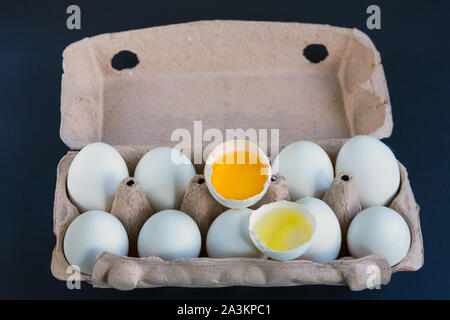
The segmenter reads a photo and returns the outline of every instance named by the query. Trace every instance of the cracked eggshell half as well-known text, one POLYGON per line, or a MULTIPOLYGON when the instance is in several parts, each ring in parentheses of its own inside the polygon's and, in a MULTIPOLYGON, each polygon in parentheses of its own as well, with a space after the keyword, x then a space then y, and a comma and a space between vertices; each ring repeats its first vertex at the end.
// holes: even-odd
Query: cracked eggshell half
POLYGON ((249 226, 250 237, 257 248, 265 255, 276 260, 291 260, 299 257, 306 252, 315 239, 316 227, 316 219, 309 209, 304 205, 293 202, 283 200, 265 205, 254 211, 250 217, 249 226))
POLYGON ((208 157, 205 165, 204 174, 206 183, 209 190, 214 199, 226 207, 235 209, 248 207, 259 201, 264 195, 269 187, 271 175, 271 170, 270 161, 261 149, 255 144, 246 140, 228 140, 215 148, 208 157))

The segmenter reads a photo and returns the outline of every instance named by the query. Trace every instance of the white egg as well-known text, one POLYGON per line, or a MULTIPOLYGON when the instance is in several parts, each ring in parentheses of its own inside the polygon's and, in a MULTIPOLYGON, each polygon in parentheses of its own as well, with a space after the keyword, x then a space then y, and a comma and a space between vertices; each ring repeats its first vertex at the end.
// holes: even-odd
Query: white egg
POLYGON ((300 141, 291 144, 284 148, 277 156, 273 162, 272 167, 273 173, 278 173, 285 177, 291 199, 294 201, 307 196, 321 198, 330 185, 334 176, 333 165, 328 155, 321 147, 314 143, 309 141, 300 141))
POLYGON ((128 237, 125 228, 118 219, 111 214, 104 211, 94 210, 83 213, 73 220, 66 231, 64 238, 63 248, 66 259, 70 265, 79 266, 81 273, 92 274, 96 258, 102 252, 108 252, 119 255, 126 256, 128 253, 128 237))
POLYGON ((251 206, 260 200, 264 195, 268 189, 271 179, 271 170, 270 161, 261 149, 255 144, 247 140, 228 140, 216 147, 209 155, 206 161, 204 171, 205 180, 209 191, 216 201, 229 208, 243 208, 251 206))
POLYGON ((69 168, 67 179, 67 188, 68 194, 71 200, 78 208, 82 212, 90 210, 97 210, 110 211, 118 185, 124 179, 129 176, 128 168, 124 160, 118 151, 109 145, 104 143, 93 143, 84 147, 74 158, 69 168))
POLYGON ((303 205, 310 210, 310 212, 314 215, 316 223, 316 234, 309 248, 305 253, 301 255, 299 259, 311 260, 319 263, 323 263, 334 260, 338 257, 341 246, 341 231, 339 222, 336 216, 330 207, 324 201, 311 197, 305 197, 295 202, 303 205))
POLYGON ((340 150, 336 160, 336 174, 345 173, 352 174, 353 178, 356 183, 359 194, 361 205, 364 208, 381 205, 388 205, 396 194, 400 184, 400 173, 398 163, 392 151, 383 143, 377 139, 370 136, 355 136, 344 144, 340 150))
POLYGON ((195 176, 196 172, 192 162, 181 152, 175 149, 166 147, 160 147, 152 150, 145 154, 140 160, 135 170, 134 177, 141 185, 152 207, 155 211, 159 211, 169 209, 178 209, 191 179, 195 176))
POLYGON ((183 212, 176 210, 163 210, 150 217, 141 228, 138 238, 138 252, 140 257, 158 256, 165 260, 172 260, 178 258, 191 258, 198 257, 201 247, 201 235, 198 226, 192 218, 183 212))
POLYGON ((307 251, 314 240, 316 231, 316 223, 315 218, 308 208, 301 204, 284 200, 264 205, 252 212, 249 222, 249 230, 251 239, 257 248, 266 256, 276 260, 289 260, 296 259, 307 251))
POLYGON ((395 211, 387 207, 379 206, 374 206, 361 211, 352 221, 347 232, 347 243, 350 254, 355 257, 363 257, 368 255, 377 253, 385 256, 391 266, 398 264, 407 254, 410 248, 411 238, 409 227, 403 217, 395 211))
POLYGON ((218 258, 242 257, 257 258, 262 258, 264 255, 255 246, 252 241, 248 230, 249 224, 249 218, 253 210, 246 208, 242 209, 230 209, 222 213, 214 220, 209 229, 206 240, 206 248, 209 257, 218 258))

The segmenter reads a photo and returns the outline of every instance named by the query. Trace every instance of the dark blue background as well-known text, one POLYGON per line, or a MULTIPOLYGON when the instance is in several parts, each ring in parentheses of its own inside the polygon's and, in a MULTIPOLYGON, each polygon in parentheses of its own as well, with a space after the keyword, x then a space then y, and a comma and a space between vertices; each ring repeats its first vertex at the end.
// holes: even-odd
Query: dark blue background
POLYGON ((450 1, 290 1, 132 1, 11 1, 4 0, 0 5, 0 119, 1 155, 0 174, 3 181, 0 185, 1 202, 0 237, 0 298, 180 298, 262 298, 285 299, 312 298, 374 299, 433 298, 450 298, 450 266, 449 157, 449 37, 450 1), (425 246, 425 265, 420 271, 395 273, 389 285, 375 291, 352 292, 344 287, 313 286, 280 288, 256 288, 238 287, 215 289, 164 288, 126 292, 92 288, 84 283, 81 290, 69 291, 64 283, 53 278, 50 271, 51 254, 55 241, 52 231, 52 214, 57 162, 69 150, 59 139, 61 62, 63 49, 72 42, 95 34, 198 20, 202 19, 234 19, 309 22, 357 28, 367 33, 381 53, 390 92, 395 126, 392 137, 386 140, 397 156, 408 169, 416 200, 422 207, 421 220, 425 246), (82 30, 71 31, 66 28, 66 9, 69 4, 79 4, 82 12, 82 30), (382 12, 382 30, 368 30, 366 26, 366 9, 369 4, 379 4, 382 12))

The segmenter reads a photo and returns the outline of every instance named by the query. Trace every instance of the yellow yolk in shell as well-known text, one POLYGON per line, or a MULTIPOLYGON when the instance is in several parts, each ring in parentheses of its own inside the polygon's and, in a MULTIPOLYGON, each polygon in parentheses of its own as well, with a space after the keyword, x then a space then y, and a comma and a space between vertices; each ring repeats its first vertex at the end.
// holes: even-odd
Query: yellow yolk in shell
POLYGON ((254 225, 253 230, 261 241, 269 248, 275 251, 285 251, 294 249, 307 242, 312 238, 312 230, 311 226, 305 217, 296 210, 285 208, 279 208, 264 214, 254 225))
POLYGON ((259 157, 255 154, 245 151, 236 151, 225 154, 212 165, 211 183, 217 193, 226 199, 243 200, 253 197, 260 193, 264 190, 264 185, 268 178, 268 166, 262 163, 259 157))

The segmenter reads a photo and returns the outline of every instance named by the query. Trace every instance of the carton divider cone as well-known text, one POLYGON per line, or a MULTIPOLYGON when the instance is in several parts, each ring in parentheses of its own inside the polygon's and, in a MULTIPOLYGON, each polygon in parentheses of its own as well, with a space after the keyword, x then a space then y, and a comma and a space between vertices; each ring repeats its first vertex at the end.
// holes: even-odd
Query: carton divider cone
POLYGON ((153 213, 152 208, 140 184, 133 178, 128 177, 121 181, 118 187, 113 203, 111 213, 121 221, 127 232, 129 240, 129 252, 128 256, 133 257, 138 257, 137 244, 138 235, 142 226, 153 213))
POLYGON ((351 221, 361 210, 358 192, 356 184, 351 174, 341 173, 334 178, 329 188, 324 195, 322 200, 329 205, 337 217, 340 225, 342 236, 341 249, 339 257, 344 257, 349 255, 346 243, 347 230, 351 221))

